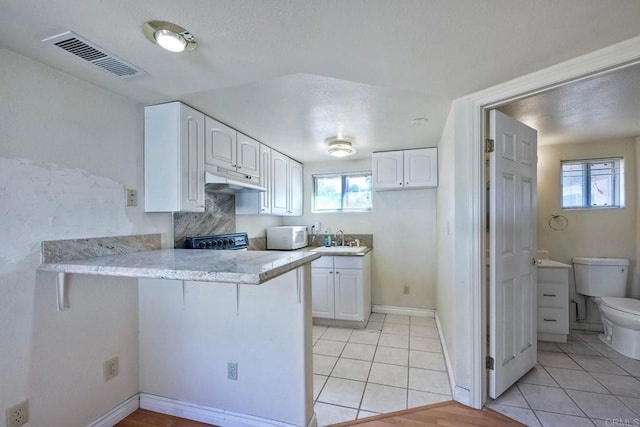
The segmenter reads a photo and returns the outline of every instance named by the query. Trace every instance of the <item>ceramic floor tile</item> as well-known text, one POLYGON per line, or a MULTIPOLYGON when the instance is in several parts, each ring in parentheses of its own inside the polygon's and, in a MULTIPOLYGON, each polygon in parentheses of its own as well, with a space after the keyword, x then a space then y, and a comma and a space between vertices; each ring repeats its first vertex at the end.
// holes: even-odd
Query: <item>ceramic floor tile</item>
POLYGON ((591 426, 595 425, 587 418, 569 415, 559 414, 549 412, 539 411, 534 411, 540 421, 544 427, 582 427, 591 426))
POLYGON ((381 413, 393 412, 394 411, 403 410, 407 408, 407 389, 376 384, 368 383, 366 387, 361 407, 363 410, 381 413))
POLYGON ((316 400, 322 389, 328 377, 323 375, 321 375, 313 374, 313 399, 316 400))
POLYGON ((518 386, 524 397, 532 409, 571 415, 584 416, 582 412, 562 389, 528 384, 522 384, 518 386))
POLYGON ((410 316, 410 324, 413 326, 421 326, 436 327, 436 323, 435 318, 429 317, 410 316))
POLYGON ((640 400, 639 398, 635 398, 622 396, 618 396, 618 399, 623 402, 626 406, 634 412, 640 417, 640 400))
POLYGON ((373 321, 374 322, 384 322, 386 315, 382 313, 371 313, 371 314, 368 320, 369 322, 373 321))
POLYGON ((368 330, 356 330, 350 335, 349 342, 374 345, 378 344, 378 341, 381 334, 377 331, 368 330))
POLYGON ((358 416, 357 419, 359 419, 371 417, 375 416, 380 415, 380 414, 373 412, 361 410, 358 412, 358 416))
POLYGON ((623 419, 628 418, 633 419, 636 415, 630 410, 619 400, 615 396, 599 394, 573 390, 566 391, 588 417, 592 418, 603 419, 623 419))
POLYGON ((562 353, 562 351, 558 345, 557 343, 538 341, 537 344, 537 349, 538 351, 557 352, 562 353))
POLYGON ((409 336, 403 335, 399 335, 382 333, 379 340, 378 345, 380 346, 400 348, 407 349, 409 348, 409 336))
POLYGON ((372 361, 376 350, 376 346, 364 344, 351 343, 347 343, 344 350, 343 349, 342 357, 363 360, 372 361))
POLYGON ((597 393, 609 394, 609 391, 594 379, 588 372, 550 367, 546 369, 556 382, 564 389, 569 389, 594 392, 597 393))
POLYGON ((575 354, 591 356, 602 356, 598 352, 586 344, 581 342, 573 341, 575 342, 560 343, 556 345, 564 352, 571 354, 575 354))
POLYGON ((426 392, 419 391, 413 390, 408 390, 408 396, 407 409, 411 408, 452 400, 452 397, 449 395, 426 392))
POLYGON ((365 329, 368 330, 381 331, 382 329, 383 323, 381 322, 375 322, 369 321, 367 324, 365 329))
POLYGON ((369 384, 370 383, 406 388, 408 383, 408 367, 378 363, 373 362, 368 380, 369 384))
POLYGON ((448 379, 448 376, 446 372, 435 371, 416 368, 409 368, 409 388, 414 390, 431 392, 443 394, 450 394, 451 390, 448 379))
POLYGON ((404 366, 408 366, 408 357, 409 350, 405 349, 378 346, 375 355, 374 360, 375 362, 391 364, 399 365, 404 366))
POLYGON ((410 326, 408 325, 389 323, 385 322, 382 328, 382 332, 385 333, 392 334, 405 335, 409 336, 409 332, 410 326))
POLYGON ((352 329, 343 328, 329 327, 324 333, 321 338, 326 340, 343 341, 347 341, 352 333, 352 329))
POLYGON ((561 368, 581 370, 582 368, 571 358, 567 355, 563 353, 556 353, 552 352, 538 351, 537 359, 540 364, 545 367, 556 367, 561 368))
POLYGON ((410 350, 409 355, 409 366, 411 367, 435 370, 446 371, 445 363, 443 355, 439 353, 435 353, 419 351, 415 350, 410 350))
POLYGON ((387 314, 385 319, 385 323, 392 323, 409 325, 410 323, 410 317, 406 315, 401 315, 387 314))
POLYGON ((432 327, 420 326, 410 326, 410 336, 414 337, 431 338, 439 338, 437 328, 432 327))
POLYGON ((313 354, 313 374, 324 375, 328 376, 331 372, 338 359, 337 357, 321 355, 317 355, 313 354))
POLYGON ((318 398, 318 402, 337 404, 339 405, 357 409, 359 407, 366 383, 357 381, 331 377, 327 380, 323 389, 318 398))
POLYGON ((542 366, 534 366, 527 374, 518 381, 518 383, 523 383, 556 387, 558 387, 558 385, 555 381, 542 366))
POLYGON ((488 405, 489 408, 504 415, 513 419, 529 427, 540 427, 541 425, 536 417, 534 413, 531 409, 517 407, 511 406, 500 405, 493 403, 488 405))
POLYGON ((372 362, 368 361, 351 359, 339 358, 331 374, 332 377, 336 377, 366 382, 368 377, 372 362))
POLYGON ((324 332, 328 329, 326 326, 323 326, 313 325, 312 330, 312 336, 317 339, 321 337, 324 332))
POLYGON ((592 373, 593 377, 604 386, 613 394, 617 396, 635 397, 640 399, 640 382, 634 377, 600 373, 592 373))
POLYGON ((511 406, 526 408, 529 408, 529 405, 516 385, 513 385, 502 394, 497 399, 490 401, 493 404, 511 406))
POLYGON ((441 343, 439 339, 431 338, 424 338, 412 336, 409 341, 409 348, 413 350, 427 351, 432 352, 442 353, 441 343))
POLYGON ((640 360, 636 360, 618 355, 618 358, 610 358, 610 361, 614 363, 623 369, 630 374, 634 376, 640 376, 640 360))
POLYGON ((577 337, 581 340, 585 342, 601 342, 599 336, 603 333, 599 331, 596 331, 598 332, 592 331, 572 330, 571 333, 572 335, 577 337))
POLYGON ((585 370, 589 372, 593 372, 613 374, 622 375, 627 375, 627 373, 621 368, 606 358, 601 356, 597 357, 576 355, 571 355, 571 358, 575 361, 585 370))
POLYGON ((314 405, 314 409, 317 418, 318 426, 326 426, 337 423, 349 421, 356 419, 357 414, 357 410, 318 402, 314 405))
POLYGON ((316 343, 313 348, 313 353, 318 354, 332 356, 339 356, 344 348, 346 343, 341 341, 332 341, 323 339, 319 339, 316 343))
POLYGON ((588 342, 587 345, 593 348, 597 351, 602 355, 606 357, 613 358, 623 358, 623 356, 607 345, 601 342, 588 342))

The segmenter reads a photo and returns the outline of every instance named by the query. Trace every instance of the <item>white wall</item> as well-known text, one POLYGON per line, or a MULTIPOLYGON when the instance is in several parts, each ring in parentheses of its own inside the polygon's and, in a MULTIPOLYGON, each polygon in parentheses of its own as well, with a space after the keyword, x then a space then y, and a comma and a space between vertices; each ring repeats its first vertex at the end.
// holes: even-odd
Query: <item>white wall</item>
POLYGON ((274 226, 279 226, 283 225, 283 218, 279 216, 265 215, 236 215, 236 232, 246 232, 250 238, 262 237, 266 237, 266 228, 274 226))
POLYGON ((298 217, 284 218, 284 225, 306 225, 310 231, 315 221, 321 221, 322 233, 326 229, 333 233, 340 229, 346 234, 373 234, 372 271, 372 304, 429 309, 435 309, 436 253, 435 243, 436 217, 436 189, 425 189, 373 192, 373 211, 358 213, 329 213, 317 214, 311 212, 313 188, 312 174, 371 170, 371 159, 339 160, 304 164, 304 216, 298 217), (403 294, 403 286, 410 286, 410 295, 403 294))
POLYGON ((124 187, 137 188, 142 201, 142 147, 143 113, 142 106, 4 49, 0 49, 0 221, 0 376, 0 427, 5 427, 4 409, 29 398, 31 417, 29 425, 59 427, 86 425, 138 391, 137 288, 135 280, 72 276, 70 286, 70 311, 56 312, 54 277, 50 274, 37 273, 40 240, 160 232, 167 241, 171 231, 169 214, 144 214, 142 206, 127 209, 124 204, 124 187), (106 384, 102 378, 102 363, 115 355, 120 356, 120 376, 106 384))

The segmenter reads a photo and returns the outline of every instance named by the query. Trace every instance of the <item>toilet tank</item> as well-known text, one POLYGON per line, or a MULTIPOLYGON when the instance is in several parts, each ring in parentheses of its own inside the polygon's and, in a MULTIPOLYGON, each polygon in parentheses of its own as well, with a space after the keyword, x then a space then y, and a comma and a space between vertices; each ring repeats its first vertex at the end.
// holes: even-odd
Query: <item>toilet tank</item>
POLYGON ((576 288, 577 293, 589 296, 597 296, 624 297, 626 293, 626 289, 629 261, 628 259, 610 258, 576 257, 572 259, 574 268, 576 288))

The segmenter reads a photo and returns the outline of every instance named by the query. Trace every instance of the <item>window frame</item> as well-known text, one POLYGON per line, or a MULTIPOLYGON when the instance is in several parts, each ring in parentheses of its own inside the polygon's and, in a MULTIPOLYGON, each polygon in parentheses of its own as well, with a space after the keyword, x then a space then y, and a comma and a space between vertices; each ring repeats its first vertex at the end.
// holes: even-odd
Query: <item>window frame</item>
POLYGON ((365 170, 363 171, 339 172, 312 174, 312 190, 311 207, 312 213, 354 213, 373 212, 373 195, 372 174, 372 170, 365 170), (317 177, 324 178, 341 177, 341 198, 340 196, 341 206, 339 209, 318 209, 316 205, 317 191, 317 177), (345 192, 346 182, 349 177, 368 177, 370 182, 369 193, 370 207, 365 209, 357 208, 345 208, 345 200, 347 192, 345 192))
POLYGON ((596 209, 620 209, 625 208, 625 191, 624 156, 609 157, 580 159, 568 159, 560 161, 560 205, 561 209, 566 210, 596 209), (591 184, 593 175, 592 170, 593 165, 599 163, 607 163, 612 161, 614 170, 610 175, 614 179, 609 189, 612 191, 613 201, 612 205, 592 205, 592 193, 591 184), (582 165, 582 204, 578 206, 564 206, 564 181, 565 177, 563 167, 565 165, 582 165))

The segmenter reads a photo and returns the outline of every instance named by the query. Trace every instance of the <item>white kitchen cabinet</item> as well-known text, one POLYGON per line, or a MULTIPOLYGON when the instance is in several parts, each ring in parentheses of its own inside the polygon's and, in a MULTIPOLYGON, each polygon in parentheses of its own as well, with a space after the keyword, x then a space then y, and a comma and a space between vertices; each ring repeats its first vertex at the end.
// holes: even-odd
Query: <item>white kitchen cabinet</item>
POLYGON ((249 215, 272 214, 272 204, 271 161, 272 149, 261 143, 260 148, 259 166, 261 172, 259 180, 260 185, 268 190, 264 192, 243 192, 237 193, 235 197, 236 205, 236 214, 241 215, 249 215))
POLYGON ((548 261, 544 264, 552 263, 551 266, 545 265, 539 265, 537 271, 537 330, 538 340, 543 341, 566 342, 569 331, 569 296, 568 279, 570 266, 552 261, 548 261))
POLYGON ((421 188, 432 188, 437 187, 438 180, 437 169, 437 148, 426 148, 422 149, 417 149, 397 151, 379 152, 372 154, 372 185, 374 190, 391 190, 421 188))
POLYGON ((180 102, 163 104, 145 107, 144 162, 144 186, 145 212, 172 212, 181 211, 204 212, 204 137, 205 115, 180 102))
POLYGON ((206 132, 205 139, 205 166, 219 167, 231 171, 236 172, 243 178, 257 182, 260 177, 260 169, 259 164, 261 143, 212 118, 206 116, 205 121, 206 132))
POLYGON ((324 256, 312 263, 312 315, 317 318, 341 320, 360 322, 364 326, 371 312, 371 304, 370 253, 363 256, 324 256))
POLYGON ((284 216, 298 216, 302 215, 303 207, 303 171, 302 164, 272 149, 271 166, 272 214, 284 216))

